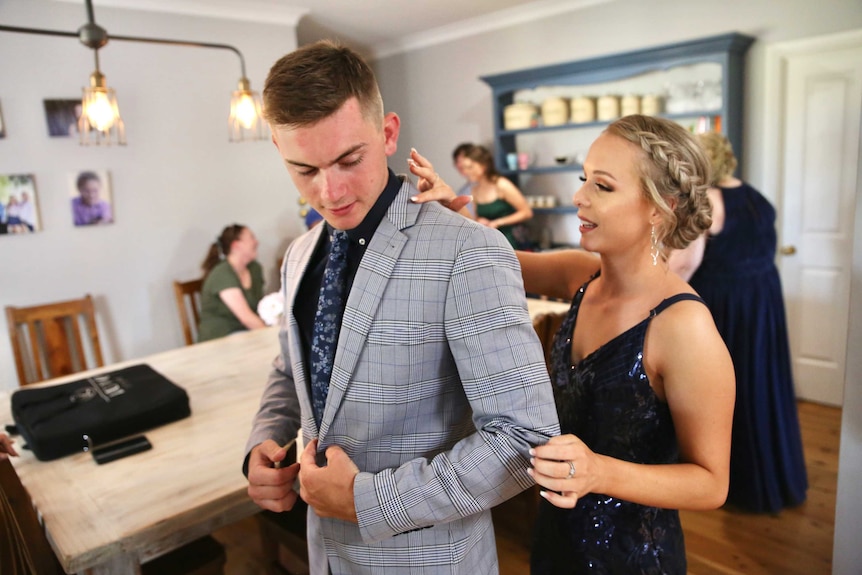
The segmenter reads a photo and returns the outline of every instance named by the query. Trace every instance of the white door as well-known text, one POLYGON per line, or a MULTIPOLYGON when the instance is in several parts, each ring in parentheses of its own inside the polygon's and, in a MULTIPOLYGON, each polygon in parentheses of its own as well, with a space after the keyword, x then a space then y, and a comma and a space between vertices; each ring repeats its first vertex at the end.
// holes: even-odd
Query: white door
POLYGON ((779 48, 780 88, 776 92, 784 103, 778 124, 782 145, 778 154, 781 202, 779 261, 787 311, 794 373, 798 398, 841 406, 843 395, 849 312, 852 246, 860 145, 860 115, 862 111, 862 34, 851 34, 820 41, 807 41, 801 50, 779 48))

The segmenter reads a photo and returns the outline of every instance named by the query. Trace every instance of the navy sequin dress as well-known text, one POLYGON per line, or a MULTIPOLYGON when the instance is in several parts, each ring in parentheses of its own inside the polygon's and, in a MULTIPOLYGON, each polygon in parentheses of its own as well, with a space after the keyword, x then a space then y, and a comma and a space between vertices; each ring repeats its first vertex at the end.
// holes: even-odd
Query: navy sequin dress
POLYGON ((805 500, 808 485, 792 373, 783 297, 779 274, 774 261, 776 251, 775 210, 765 197, 749 185, 744 183, 737 188, 721 188, 725 212, 725 223, 720 233, 708 239, 702 262, 689 282, 710 308, 717 327, 729 350, 735 369, 737 388, 733 425, 728 503, 749 511, 775 513, 787 506, 797 505, 805 500))
MULTIPOLYGON (((679 294, 663 301, 640 323, 612 339, 575 365, 571 364, 571 343, 580 304, 589 282, 576 293, 571 309, 555 337, 551 357, 551 375, 562 434, 575 434, 595 452, 631 462, 646 464, 669 464, 678 462, 678 446, 668 405, 658 399, 651 387, 642 363, 645 336, 650 320, 675 302, 686 299, 701 300, 692 294, 679 294)), ((640 505, 601 494, 591 493, 579 499, 574 509, 560 509, 541 499, 535 530, 531 558, 531 574, 536 575, 591 574, 686 574, 686 560, 683 534, 678 511, 640 505)))

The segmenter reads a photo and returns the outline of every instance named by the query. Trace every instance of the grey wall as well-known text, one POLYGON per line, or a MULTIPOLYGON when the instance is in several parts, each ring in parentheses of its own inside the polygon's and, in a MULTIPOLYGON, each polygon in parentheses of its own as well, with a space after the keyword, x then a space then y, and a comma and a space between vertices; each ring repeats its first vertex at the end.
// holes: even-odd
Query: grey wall
MULTIPOLYGON (((735 31, 755 36, 758 40, 749 51, 747 61, 744 177, 759 188, 764 171, 765 147, 761 130, 764 111, 764 44, 862 28, 862 4, 857 0, 825 0, 815 3, 805 0, 727 0, 720 2, 701 0, 617 0, 579 11, 380 59, 375 64, 382 85, 387 108, 402 115, 401 145, 393 164, 402 166, 411 145, 431 159, 448 182, 460 182, 450 160, 451 149, 460 141, 491 142, 492 128, 490 89, 477 78, 485 75, 615 53, 735 31)), ((862 412, 859 386, 862 373, 858 358, 862 353, 862 320, 858 310, 862 308, 862 262, 862 232, 856 231, 851 328, 848 350, 848 369, 842 427, 839 488, 835 531, 834 574, 858 574, 862 560, 858 543, 862 502, 857 493, 859 472, 862 467, 862 412)), ((775 190, 761 190, 780 205, 775 190)), ((862 202, 857 202, 857 213, 862 215, 862 202)), ((862 223, 857 215, 857 231, 862 223)))
MULTIPOLYGON (((0 140, 0 174, 34 174, 43 232, 24 236, 0 235, 0 306, 36 304, 94 295, 102 344, 108 362, 129 359, 182 345, 182 337, 170 282, 197 277, 206 249, 225 225, 235 222, 248 224, 260 239, 259 259, 267 271, 268 289, 276 289, 275 265, 288 240, 302 232, 295 190, 270 141, 229 144, 227 126, 230 97, 241 75, 238 57, 231 51, 113 41, 101 50, 101 69, 116 92, 127 131, 128 146, 120 148, 84 148, 73 138, 48 138, 42 103, 43 98, 78 98, 94 67, 92 52, 75 39, 0 32, 0 101, 7 137, 0 140), (69 174, 88 168, 110 171, 116 224, 101 227, 73 228, 69 205, 69 174)), ((231 44, 243 53, 252 87, 260 92, 267 71, 278 57, 296 48, 296 28, 103 8, 96 6, 96 21, 110 33, 231 44)), ((87 20, 84 5, 32 0, 3 0, 0 4, 0 20, 4 25, 74 31, 87 20)), ((11 389, 18 386, 8 337, 0 337, 0 388, 11 389)))

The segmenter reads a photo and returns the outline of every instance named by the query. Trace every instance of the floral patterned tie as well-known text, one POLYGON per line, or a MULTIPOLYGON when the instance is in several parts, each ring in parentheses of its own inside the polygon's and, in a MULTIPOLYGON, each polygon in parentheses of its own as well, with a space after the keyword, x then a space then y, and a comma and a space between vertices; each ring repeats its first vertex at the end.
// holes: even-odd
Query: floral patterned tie
POLYGON ((314 325, 311 347, 311 369, 310 367, 312 405, 315 419, 319 428, 322 419, 329 387, 344 307, 345 289, 345 274, 347 258, 348 237, 346 231, 334 230, 331 240, 330 255, 324 271, 314 325))

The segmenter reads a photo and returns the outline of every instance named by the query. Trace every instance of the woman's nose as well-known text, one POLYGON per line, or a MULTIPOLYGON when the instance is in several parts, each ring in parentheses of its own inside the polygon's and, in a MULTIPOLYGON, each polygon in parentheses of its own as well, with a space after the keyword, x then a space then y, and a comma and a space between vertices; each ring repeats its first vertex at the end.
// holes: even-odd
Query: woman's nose
POLYGON ((585 184, 582 184, 576 191, 573 196, 572 202, 575 207, 581 207, 585 202, 585 197, 584 190, 585 184))

